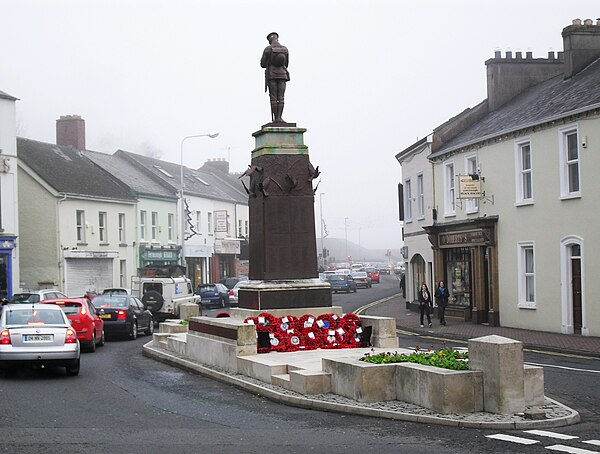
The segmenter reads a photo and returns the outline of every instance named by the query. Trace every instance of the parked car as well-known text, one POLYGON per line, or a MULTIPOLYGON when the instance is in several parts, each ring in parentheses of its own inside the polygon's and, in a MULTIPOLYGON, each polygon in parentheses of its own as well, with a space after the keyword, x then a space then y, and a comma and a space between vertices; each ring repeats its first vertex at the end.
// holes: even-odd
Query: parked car
POLYGON ((104 295, 108 294, 111 295, 130 295, 131 291, 128 289, 120 287, 115 287, 113 288, 107 288, 102 291, 103 296, 104 295))
POLYGON ((57 305, 33 303, 34 304, 11 304, 6 306, 0 317, 0 367, 24 366, 31 365, 65 367, 67 375, 78 375, 80 368, 80 344, 77 338, 77 334, 64 312, 57 305))
POLYGON ((215 306, 224 307, 228 304, 230 299, 229 290, 226 286, 220 283, 209 283, 205 284, 201 284, 197 289, 196 294, 201 296, 201 306, 215 306))
POLYGON ((353 272, 351 275, 356 284, 357 287, 367 288, 371 288, 372 284, 371 280, 365 271, 356 271, 358 272, 353 272))
POLYGON ((372 283, 380 283, 380 276, 379 271, 375 268, 366 268, 365 270, 367 274, 371 279, 372 283))
POLYGON ((224 285, 230 290, 242 279, 238 277, 225 277, 220 280, 219 283, 224 285))
POLYGON ((333 293, 338 293, 339 291, 343 291, 347 293, 351 291, 356 292, 357 288, 356 284, 350 275, 342 274, 335 274, 330 277, 329 280, 333 293))
POLYGON ((238 296, 238 292, 241 286, 246 284, 250 281, 244 280, 239 280, 235 285, 229 292, 229 301, 230 305, 237 305, 239 300, 238 296))
POLYGON ((396 266, 395 264, 394 267, 394 273, 397 275, 403 274, 405 270, 403 262, 397 262, 396 266))
POLYGON ((103 346, 105 342, 104 321, 96 313, 95 306, 85 298, 64 298, 62 299, 52 299, 44 300, 42 304, 54 304, 60 307, 71 322, 72 327, 76 330, 77 337, 81 344, 81 347, 89 351, 94 352, 97 346, 103 346))
POLYGON ((152 335, 154 331, 154 322, 152 314, 138 298, 130 295, 100 295, 94 299, 94 304, 97 314, 104 322, 104 329, 107 335, 116 334, 126 334, 132 340, 136 339, 140 331, 148 335, 152 335))
POLYGON ((67 298, 67 296, 61 292, 55 289, 40 289, 42 290, 28 291, 14 294, 11 303, 37 303, 46 299, 67 298))

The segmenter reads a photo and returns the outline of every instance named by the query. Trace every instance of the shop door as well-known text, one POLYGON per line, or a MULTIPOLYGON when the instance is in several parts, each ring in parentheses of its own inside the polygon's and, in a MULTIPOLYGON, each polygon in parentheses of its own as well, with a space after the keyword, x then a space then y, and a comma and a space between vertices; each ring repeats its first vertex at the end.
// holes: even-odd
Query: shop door
POLYGON ((0 253, 0 299, 12 297, 9 286, 10 282, 9 263, 10 265, 10 255, 6 254, 0 253))
POLYGON ((581 289, 581 259, 573 257, 571 260, 571 273, 572 279, 571 283, 572 293, 572 301, 573 321, 574 333, 581 333, 582 323, 582 312, 581 289))

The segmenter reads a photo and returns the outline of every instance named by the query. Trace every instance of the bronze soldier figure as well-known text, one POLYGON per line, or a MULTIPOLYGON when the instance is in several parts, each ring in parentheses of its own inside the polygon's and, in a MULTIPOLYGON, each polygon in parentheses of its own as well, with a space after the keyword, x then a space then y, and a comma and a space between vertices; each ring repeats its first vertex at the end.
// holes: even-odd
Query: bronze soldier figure
POLYGON ((260 63, 262 68, 265 68, 265 92, 268 86, 270 100, 272 121, 276 123, 286 123, 282 118, 282 114, 284 107, 284 98, 286 82, 290 80, 289 73, 287 69, 289 62, 289 56, 288 49, 280 44, 278 40, 279 36, 275 31, 266 35, 269 45, 264 49, 260 63))

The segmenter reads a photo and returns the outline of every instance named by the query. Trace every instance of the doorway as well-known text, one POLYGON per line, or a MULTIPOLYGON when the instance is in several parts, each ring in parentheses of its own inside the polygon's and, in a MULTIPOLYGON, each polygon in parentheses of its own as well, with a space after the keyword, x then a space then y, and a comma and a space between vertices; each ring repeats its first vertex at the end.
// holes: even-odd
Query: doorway
POLYGON ((581 282, 581 250, 580 245, 572 245, 571 248, 570 270, 571 280, 571 298, 572 302, 573 324, 574 333, 581 334, 582 324, 582 302, 581 293, 582 289, 581 282))

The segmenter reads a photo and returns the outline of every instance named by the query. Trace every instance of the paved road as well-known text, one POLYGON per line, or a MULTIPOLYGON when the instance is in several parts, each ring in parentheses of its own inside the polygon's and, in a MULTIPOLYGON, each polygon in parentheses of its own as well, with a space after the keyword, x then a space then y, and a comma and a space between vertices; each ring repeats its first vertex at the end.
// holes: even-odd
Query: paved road
MULTIPOLYGON (((368 451, 386 453, 429 453, 442 450, 454 453, 492 452, 548 452, 546 447, 557 443, 554 438, 515 431, 487 431, 446 427, 327 413, 287 407, 221 383, 156 362, 141 355, 141 347, 149 338, 142 336, 137 341, 113 340, 95 353, 83 355, 81 375, 67 378, 62 370, 22 370, 14 374, 0 372, 0 452, 23 453, 139 453, 151 451, 159 453, 189 453, 202 452, 247 453, 262 452, 293 453, 316 452, 339 453, 368 451), (534 445, 523 445, 501 438, 506 434, 538 440, 534 445)), ((597 373, 586 371, 599 364, 588 360, 536 354, 525 360, 575 368, 583 371, 546 367, 546 392, 582 412, 584 423, 554 431, 561 434, 580 437, 560 442, 566 445, 600 451, 599 447, 583 442, 600 438, 598 427, 597 373)), ((359 305, 369 301, 364 296, 377 297, 379 292, 396 290, 392 279, 388 284, 348 295, 336 295, 339 299, 349 297, 341 304, 359 305)), ((432 341, 424 338, 414 340, 421 343, 432 341)))

